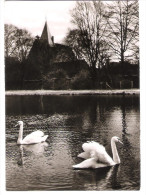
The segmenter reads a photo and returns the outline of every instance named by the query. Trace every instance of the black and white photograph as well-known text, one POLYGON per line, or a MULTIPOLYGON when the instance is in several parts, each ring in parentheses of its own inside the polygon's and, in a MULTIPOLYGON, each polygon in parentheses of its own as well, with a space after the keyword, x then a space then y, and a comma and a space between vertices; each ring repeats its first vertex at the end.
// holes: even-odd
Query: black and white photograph
POLYGON ((141 88, 142 84, 141 80, 142 68, 146 64, 141 59, 143 55, 140 45, 146 43, 139 40, 142 29, 140 27, 140 0, 117 0, 109 1, 105 0, 89 1, 14 1, 9 0, 3 2, 3 56, 4 85, 4 99, 3 103, 4 109, 3 125, 1 129, 4 135, 2 145, 4 157, 4 175, 2 188, 7 192, 22 191, 69 191, 97 191, 103 191, 143 192, 143 171, 144 148, 143 141, 144 137, 141 112, 143 108, 141 99, 143 92, 141 88))

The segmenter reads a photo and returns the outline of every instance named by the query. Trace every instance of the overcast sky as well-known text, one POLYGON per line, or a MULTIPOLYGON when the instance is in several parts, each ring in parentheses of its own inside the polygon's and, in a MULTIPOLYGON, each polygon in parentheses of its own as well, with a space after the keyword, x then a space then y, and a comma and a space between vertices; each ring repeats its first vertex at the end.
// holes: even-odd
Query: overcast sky
POLYGON ((12 24, 20 28, 24 28, 28 30, 34 36, 38 35, 40 36, 42 32, 46 17, 49 25, 49 28, 52 36, 54 36, 54 41, 58 43, 62 41, 62 40, 65 36, 67 31, 67 29, 71 27, 70 19, 71 21, 71 19, 69 11, 70 10, 75 6, 75 1, 40 1, 33 1, 29 2, 23 1, 24 2, 12 1, 6 1, 5 4, 4 12, 5 16, 4 17, 5 23, 10 24, 12 24))

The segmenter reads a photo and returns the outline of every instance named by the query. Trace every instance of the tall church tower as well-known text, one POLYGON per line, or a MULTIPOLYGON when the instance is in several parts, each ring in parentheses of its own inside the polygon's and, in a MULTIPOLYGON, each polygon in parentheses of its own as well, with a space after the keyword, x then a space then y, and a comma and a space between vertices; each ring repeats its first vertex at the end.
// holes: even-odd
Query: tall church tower
POLYGON ((52 46, 50 47, 54 46, 54 40, 53 35, 52 37, 48 26, 47 22, 46 20, 44 27, 43 32, 42 30, 42 34, 40 38, 40 39, 47 42, 49 45, 50 46, 52 46))

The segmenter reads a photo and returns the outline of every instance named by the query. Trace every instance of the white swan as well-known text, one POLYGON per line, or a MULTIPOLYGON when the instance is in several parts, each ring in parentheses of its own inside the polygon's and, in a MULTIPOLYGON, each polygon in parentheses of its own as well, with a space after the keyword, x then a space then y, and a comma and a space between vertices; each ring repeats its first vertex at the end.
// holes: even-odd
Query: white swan
POLYGON ((121 142, 119 143, 123 144, 118 137, 115 136, 111 138, 111 146, 113 155, 113 159, 109 156, 105 149, 105 147, 96 142, 88 142, 83 144, 82 147, 84 151, 84 152, 78 155, 78 157, 80 157, 85 159, 87 159, 82 162, 76 165, 73 165, 73 168, 99 168, 103 167, 112 166, 118 164, 120 164, 120 160, 116 146, 116 142, 121 142))
POLYGON ((32 133, 28 135, 23 139, 23 121, 18 121, 17 125, 15 126, 18 126, 19 124, 20 128, 18 137, 17 144, 21 145, 22 144, 34 144, 46 141, 46 140, 48 136, 49 135, 44 135, 44 134, 43 132, 38 130, 34 132, 32 132, 32 133))

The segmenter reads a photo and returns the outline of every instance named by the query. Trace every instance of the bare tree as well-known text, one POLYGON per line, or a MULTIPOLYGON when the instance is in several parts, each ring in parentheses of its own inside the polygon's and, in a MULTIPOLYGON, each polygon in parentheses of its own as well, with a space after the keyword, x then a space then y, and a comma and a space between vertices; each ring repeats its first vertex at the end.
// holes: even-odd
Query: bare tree
POLYGON ((33 43, 33 39, 31 35, 28 31, 24 29, 20 29, 12 25, 5 24, 5 57, 14 57, 18 59, 21 62, 26 59, 28 55, 33 43))
MULTIPOLYGON (((74 40, 77 41, 79 48, 77 52, 79 52, 80 56, 80 57, 84 58, 89 65, 89 66, 91 70, 93 81, 97 80, 96 79, 96 71, 102 64, 103 59, 101 58, 105 58, 107 55, 106 51, 107 45, 105 40, 104 39, 104 35, 106 31, 106 24, 104 16, 105 14, 105 8, 104 4, 100 1, 87 1, 89 2, 83 1, 76 1, 76 6, 71 12, 72 19, 72 23, 76 26, 76 31, 73 36, 77 38, 74 40), (76 33, 79 34, 76 36, 76 33)), ((73 48, 76 49, 76 47, 73 48)))
POLYGON ((139 15, 138 8, 138 1, 136 0, 132 1, 126 0, 124 1, 116 1, 111 4, 108 5, 108 13, 106 17, 108 23, 108 27, 106 33, 107 41, 114 55, 116 54, 117 58, 120 60, 121 64, 125 64, 123 63, 128 60, 133 59, 135 55, 138 57, 136 54, 138 50, 135 48, 138 48, 138 36, 139 26, 138 13, 139 15))
POLYGON ((17 39, 16 40, 16 44, 15 55, 18 57, 19 61, 22 61, 26 59, 29 53, 32 46, 34 40, 31 35, 27 30, 23 29, 17 29, 16 33, 15 35, 17 39))
POLYGON ((13 56, 13 54, 16 48, 15 49, 15 44, 16 40, 15 35, 17 28, 18 27, 14 27, 16 26, 9 24, 11 25, 5 24, 5 57, 9 57, 13 56))
POLYGON ((77 59, 83 59, 84 57, 82 50, 83 50, 80 36, 80 31, 77 29, 68 29, 68 32, 64 40, 64 43, 72 48, 73 51, 77 59))

